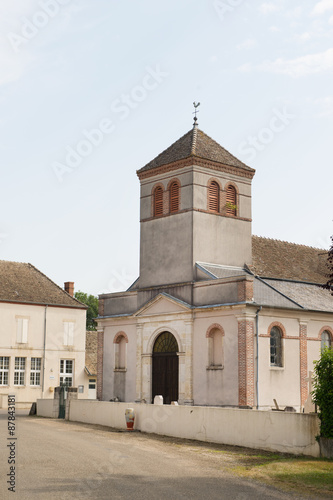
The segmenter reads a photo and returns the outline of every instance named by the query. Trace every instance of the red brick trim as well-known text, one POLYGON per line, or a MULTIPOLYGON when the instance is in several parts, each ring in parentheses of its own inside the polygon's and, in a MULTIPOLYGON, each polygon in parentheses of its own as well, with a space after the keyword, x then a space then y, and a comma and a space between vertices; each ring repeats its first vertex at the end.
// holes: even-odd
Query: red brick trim
POLYGON ((114 338, 113 343, 120 343, 122 337, 125 338, 126 343, 128 343, 128 337, 125 332, 121 331, 117 333, 114 338))
POLYGON ((281 331, 283 339, 284 338, 286 338, 286 332, 285 328, 282 324, 282 323, 275 321, 276 322, 271 323, 268 328, 268 335, 270 338, 270 334, 271 330, 274 326, 278 327, 281 331))
POLYGON ((300 350, 300 386, 301 406, 303 407, 307 399, 308 395, 308 382, 306 381, 308 374, 307 351, 307 325, 301 322, 299 326, 300 350))
POLYGON ((216 323, 214 323, 208 328, 206 334, 206 338, 211 338, 213 330, 217 329, 221 331, 223 337, 225 334, 224 330, 222 326, 216 323))
POLYGON ((242 281, 238 281, 237 294, 238 292, 238 301, 241 302, 249 302, 253 301, 254 292, 253 291, 253 280, 249 279, 243 279, 242 281))
POLYGON ((235 175, 239 177, 243 177, 247 178, 252 179, 255 173, 255 169, 248 170, 241 167, 235 167, 217 162, 206 160, 196 157, 190 157, 186 159, 181 160, 157 167, 141 172, 137 171, 138 179, 145 179, 163 173, 168 172, 182 168, 188 166, 200 166, 208 168, 219 171, 230 173, 235 175))
POLYGON ((239 406, 247 406, 254 407, 254 321, 242 320, 238 322, 238 361, 239 395, 239 406))
MULTIPOLYGON (((191 211, 205 213, 212 215, 223 217, 232 218, 239 220, 250 222, 253 220, 251 218, 247 218, 229 215, 227 216, 223 214, 206 210, 194 208, 190 208, 190 209, 181 210, 176 214, 190 212, 191 211)), ((140 222, 146 222, 154 219, 175 215, 175 214, 171 214, 167 213, 160 216, 154 217, 153 216, 148 218, 142 219, 141 218, 140 222)))
POLYGON ((103 392, 103 363, 104 341, 104 331, 98 331, 97 334, 97 398, 98 400, 102 400, 103 392))
POLYGON ((318 338, 320 341, 321 339, 322 334, 325 330, 326 331, 330 334, 331 338, 331 341, 333 341, 333 330, 332 328, 328 326, 323 326, 325 327, 322 327, 319 333, 318 338))

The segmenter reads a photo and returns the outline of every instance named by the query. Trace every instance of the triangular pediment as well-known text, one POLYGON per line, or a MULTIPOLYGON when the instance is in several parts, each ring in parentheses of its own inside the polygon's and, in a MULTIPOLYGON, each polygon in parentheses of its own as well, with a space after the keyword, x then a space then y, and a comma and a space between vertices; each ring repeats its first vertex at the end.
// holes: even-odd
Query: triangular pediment
POLYGON ((161 293, 152 299, 137 311, 134 315, 135 316, 159 315, 168 314, 174 314, 187 312, 191 309, 190 305, 165 293, 161 293))

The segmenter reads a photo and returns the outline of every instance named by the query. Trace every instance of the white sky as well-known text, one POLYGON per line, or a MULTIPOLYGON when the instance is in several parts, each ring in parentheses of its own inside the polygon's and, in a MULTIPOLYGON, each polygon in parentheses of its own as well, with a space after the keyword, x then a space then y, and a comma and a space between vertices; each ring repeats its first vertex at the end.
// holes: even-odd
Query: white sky
POLYGON ((241 160, 256 170, 253 185, 253 234, 327 249, 333 232, 332 201, 333 176, 332 153, 333 87, 333 0, 276 0, 272 1, 242 0, 209 1, 171 0, 164 2, 152 0, 0 0, 0 150, 2 182, 0 230, 0 259, 30 262, 61 286, 64 281, 75 281, 75 289, 95 294, 124 289, 137 277, 139 260, 139 183, 135 172, 190 129, 192 125, 193 101, 200 101, 199 127, 241 160), (91 137, 95 144, 81 151, 85 156, 66 158, 92 130, 101 125, 105 131, 91 137))

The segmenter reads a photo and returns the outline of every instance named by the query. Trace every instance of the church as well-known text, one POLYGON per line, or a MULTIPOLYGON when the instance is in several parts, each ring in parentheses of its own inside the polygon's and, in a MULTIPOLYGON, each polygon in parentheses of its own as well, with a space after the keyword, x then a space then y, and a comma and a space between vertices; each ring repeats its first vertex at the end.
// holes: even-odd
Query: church
POLYGON ((140 275, 127 291, 100 295, 98 325, 97 395, 99 400, 152 403, 155 395, 162 395, 165 405, 175 401, 182 405, 193 405, 271 409, 276 401, 280 408, 292 407, 301 412, 309 402, 309 384, 314 361, 319 358, 321 348, 333 342, 333 298, 328 291, 317 286, 326 281, 327 251, 282 241, 253 236, 251 228, 251 186, 255 170, 244 164, 197 127, 196 118, 193 128, 144 167, 137 171, 141 187, 140 206, 140 275))

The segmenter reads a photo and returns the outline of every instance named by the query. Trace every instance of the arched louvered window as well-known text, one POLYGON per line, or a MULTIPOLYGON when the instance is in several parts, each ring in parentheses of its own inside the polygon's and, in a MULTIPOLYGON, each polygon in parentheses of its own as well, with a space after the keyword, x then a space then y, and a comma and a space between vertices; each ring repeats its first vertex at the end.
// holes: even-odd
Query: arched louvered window
POLYGON ((154 193, 154 216, 159 216, 163 215, 163 190, 161 186, 159 186, 155 188, 154 193))
POLYGON ((173 182, 170 187, 170 212, 173 213, 178 212, 179 208, 179 186, 177 182, 173 182))
POLYGON ((219 186, 217 182, 213 181, 214 182, 211 182, 208 188, 208 209, 211 211, 215 212, 219 212, 219 186))
POLYGON ((227 189, 226 196, 226 214, 228 215, 232 215, 236 216, 237 212, 236 201, 236 190, 234 186, 230 185, 227 189))

